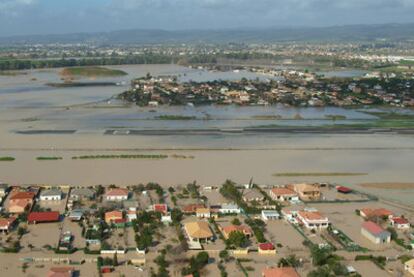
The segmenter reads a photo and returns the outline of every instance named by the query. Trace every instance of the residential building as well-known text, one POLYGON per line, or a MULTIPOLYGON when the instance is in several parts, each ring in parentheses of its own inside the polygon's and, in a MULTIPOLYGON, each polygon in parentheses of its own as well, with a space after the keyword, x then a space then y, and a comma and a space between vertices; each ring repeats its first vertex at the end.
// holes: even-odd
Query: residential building
POLYGON ((39 199, 42 201, 60 201, 62 198, 62 191, 61 191, 58 189, 48 189, 50 190, 45 190, 41 191, 39 199))
POLYGON ((34 203, 35 192, 23 192, 17 191, 19 192, 12 192, 9 200, 8 207, 8 212, 11 213, 16 214, 20 214, 30 210, 30 209, 34 203))
POLYGON ((293 267, 284 267, 278 268, 268 267, 270 268, 265 268, 262 272, 262 277, 300 277, 300 276, 293 267))
POLYGON ((404 270, 408 272, 410 274, 414 276, 414 259, 413 259, 406 261, 404 264, 404 270))
POLYGON ((271 243, 267 242, 269 243, 260 243, 258 246, 258 252, 259 254, 270 255, 276 255, 276 250, 275 246, 271 243))
POLYGON ((400 217, 392 217, 390 220, 392 226, 396 228, 397 229, 410 229, 410 227, 411 227, 409 222, 406 218, 400 217))
POLYGON ((303 211, 298 211, 297 214, 297 218, 299 222, 303 224, 306 228, 311 229, 319 229, 326 228, 328 227, 330 223, 328 218, 317 211, 309 211, 305 210, 303 211))
POLYGON ((304 183, 300 184, 296 184, 288 185, 287 187, 292 190, 296 192, 301 200, 306 201, 311 201, 320 200, 321 196, 321 191, 318 184, 309 184, 304 183))
POLYGON ((165 215, 166 214, 168 213, 168 206, 165 204, 155 204, 153 205, 152 206, 152 210, 156 212, 160 212, 160 213, 165 215))
POLYGON ((345 194, 348 194, 352 192, 352 189, 349 188, 344 186, 337 186, 336 188, 337 192, 345 194))
POLYGON ((209 208, 200 208, 196 209, 196 216, 199 218, 209 218, 211 217, 211 213, 209 208))
POLYGON ((75 271, 73 267, 53 267, 51 268, 50 268, 47 274, 47 277, 73 277, 75 271))
POLYGON ((0 232, 7 233, 13 229, 16 224, 16 218, 14 217, 11 217, 7 218, 0 218, 0 232))
POLYGON ((213 240, 214 236, 212 232, 208 223, 209 222, 203 221, 197 221, 193 222, 189 222, 184 224, 184 229, 186 233, 186 234, 190 241, 201 242, 207 242, 211 240, 213 240))
POLYGON ((393 212, 387 209, 383 208, 374 209, 370 208, 364 208, 360 210, 360 215, 365 218, 369 219, 370 218, 376 218, 374 217, 380 218, 384 218, 389 219, 393 217, 394 216, 393 212))
POLYGON ((273 220, 277 220, 281 218, 281 216, 278 211, 274 210, 262 210, 261 215, 261 216, 264 221, 273 220))
POLYGON ((129 196, 129 192, 127 189, 123 188, 112 188, 114 189, 109 189, 106 193, 104 197, 106 201, 122 201, 127 200, 129 196))
POLYGON ((250 227, 246 225, 228 225, 230 226, 220 227, 220 228, 223 235, 225 239, 227 239, 229 238, 231 233, 233 232, 237 232, 237 231, 242 233, 248 238, 250 238, 253 234, 253 233, 250 227))
POLYGON ((367 221, 362 224, 361 231, 361 233, 365 238, 369 239, 372 243, 377 244, 383 244, 390 243, 391 239, 391 233, 387 231, 377 224, 371 221, 367 221))
POLYGON ((80 221, 82 219, 83 215, 83 211, 81 210, 72 210, 69 215, 68 218, 72 221, 80 221))
POLYGON ((46 223, 59 222, 60 218, 60 216, 59 212, 54 211, 50 212, 30 212, 27 219, 29 224, 46 223))
POLYGON ((132 208, 131 208, 127 211, 126 216, 127 216, 127 220, 128 222, 132 222, 132 221, 137 219, 137 213, 136 209, 132 208))
POLYGON ((94 199, 96 194, 94 190, 90 188, 74 188, 76 189, 72 189, 70 193, 70 199, 74 200, 75 201, 86 200, 90 200, 94 199))
POLYGON ((236 204, 224 204, 220 206, 219 213, 226 214, 238 214, 242 211, 241 210, 236 204))
POLYGON ((123 220, 124 218, 123 213, 120 211, 110 211, 105 213, 105 221, 107 224, 111 224, 117 222, 115 221, 123 220))
POLYGON ((8 189, 8 185, 4 184, 5 183, 0 183, 0 198, 2 198, 6 196, 8 189))
POLYGON ((184 212, 182 213, 189 214, 196 213, 196 210, 200 208, 204 208, 204 205, 202 204, 191 204, 184 206, 182 210, 184 212))
POLYGON ((264 197, 262 193, 255 189, 245 189, 243 192, 243 193, 242 197, 245 202, 251 202, 255 201, 256 202, 260 202, 264 201, 264 197))
POLYGON ((298 195, 294 190, 284 187, 277 187, 270 190, 269 194, 272 199, 276 201, 297 201, 299 200, 299 196, 298 195))

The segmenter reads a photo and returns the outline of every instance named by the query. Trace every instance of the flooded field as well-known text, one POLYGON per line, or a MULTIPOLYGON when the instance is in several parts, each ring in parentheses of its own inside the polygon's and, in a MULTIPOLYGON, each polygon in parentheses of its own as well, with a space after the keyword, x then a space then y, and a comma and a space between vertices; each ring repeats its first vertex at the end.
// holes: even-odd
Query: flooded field
MULTIPOLYGON (((274 124, 286 126, 319 126, 333 123, 326 116, 333 115, 345 116, 344 123, 362 122, 376 117, 356 110, 336 108, 292 108, 280 106, 258 107, 213 106, 203 107, 160 107, 155 110, 122 104, 108 99, 128 88, 129 80, 149 73, 153 75, 176 75, 183 81, 189 80, 232 79, 266 77, 247 72, 211 72, 180 67, 173 65, 114 66, 125 71, 130 75, 113 78, 102 78, 98 80, 117 82, 120 86, 104 87, 54 88, 46 86, 46 82, 59 82, 58 69, 30 71, 25 75, 9 76, 0 76, 0 156, 9 156, 17 158, 12 162, 0 162, 0 181, 16 184, 46 183, 51 184, 134 184, 151 181, 155 181, 168 185, 197 181, 202 184, 219 184, 229 178, 239 182, 248 182, 252 177, 257 182, 267 184, 277 184, 306 181, 329 181, 356 186, 360 183, 412 182, 414 178, 412 163, 414 159, 414 135, 379 134, 242 134, 229 132, 220 134, 198 135, 169 135, 157 136, 127 135, 128 130, 216 128, 233 129, 274 124), (129 160, 73 160, 72 156, 111 154, 136 154, 194 155, 194 159, 179 159, 170 157, 162 160, 133 159, 129 160), (274 174, 289 172, 359 172, 367 174, 352 176, 286 177, 275 177, 274 174), (181 115, 194 117, 194 120, 159 120, 159 115, 181 115), (35 160, 40 156, 61 156, 63 160, 45 161, 35 160), (104 135, 107 129, 120 131, 115 135, 104 135)), ((414 190, 393 190, 358 186, 362 189, 386 198, 414 205, 414 190)))

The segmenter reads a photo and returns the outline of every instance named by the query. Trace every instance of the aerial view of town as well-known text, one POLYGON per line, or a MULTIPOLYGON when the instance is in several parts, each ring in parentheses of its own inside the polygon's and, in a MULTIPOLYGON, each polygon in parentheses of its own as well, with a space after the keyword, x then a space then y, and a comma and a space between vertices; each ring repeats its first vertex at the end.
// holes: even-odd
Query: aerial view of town
POLYGON ((344 276, 355 277, 414 276, 414 22, 414 2, 399 0, 378 1, 322 0, 269 1, 265 0, 165 0, 155 1, 113 0, 97 1, 0 0, 0 276, 61 277, 120 276, 319 277, 344 276))

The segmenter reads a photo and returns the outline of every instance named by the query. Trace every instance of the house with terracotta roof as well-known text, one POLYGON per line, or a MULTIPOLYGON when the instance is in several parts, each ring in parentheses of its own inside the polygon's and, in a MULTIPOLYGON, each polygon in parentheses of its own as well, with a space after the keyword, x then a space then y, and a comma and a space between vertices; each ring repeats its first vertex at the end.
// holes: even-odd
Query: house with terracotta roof
POLYGON ((404 270, 413 276, 414 276, 414 259, 413 259, 406 261, 404 264, 404 270))
POLYGON ((155 204, 153 205, 152 206, 152 210, 156 212, 160 212, 160 213, 165 215, 166 214, 168 213, 168 208, 167 204, 155 204))
POLYGON ((268 255, 276 255, 276 249, 274 245, 272 243, 268 242, 266 243, 259 243, 258 248, 258 252, 259 254, 268 255))
POLYGON ((19 192, 12 192, 10 196, 8 205, 7 209, 9 213, 16 214, 20 214, 30 210, 32 206, 34 203, 35 193, 31 192, 23 192, 17 191, 19 192))
POLYGON ((265 268, 262 272, 262 277, 300 277, 300 276, 293 267, 283 267, 279 268, 267 267, 269 268, 265 268))
POLYGON ((293 190, 289 188, 283 187, 275 187, 270 190, 269 194, 272 199, 276 201, 298 201, 299 199, 298 193, 297 193, 293 190))
POLYGON ((227 225, 229 226, 221 227, 220 225, 220 230, 222 233, 225 239, 227 239, 229 238, 231 233, 233 232, 237 232, 238 231, 242 233, 248 238, 250 238, 253 234, 253 233, 250 227, 246 225, 227 225))
POLYGON ((321 229, 326 228, 328 227, 330 223, 328 218, 317 211, 304 210, 302 211, 298 211, 297 214, 297 218, 299 222, 303 224, 306 228, 311 229, 321 229))
POLYGON ((14 217, 10 217, 8 218, 0 218, 0 232, 7 233, 13 229, 15 227, 16 223, 16 218, 14 217))
POLYGON ((110 211, 105 213, 105 221, 107 224, 111 224, 117 222, 115 221, 123 220, 124 218, 123 213, 120 211, 110 211))
POLYGON ((391 239, 391 233, 387 231, 377 224, 371 221, 367 221, 362 224, 361 230, 361 234, 370 241, 375 244, 385 244, 390 243, 391 239))
POLYGON ((187 214, 191 214, 195 213, 198 208, 202 208, 206 207, 202 204, 191 204, 184 206, 182 210, 183 212, 183 213, 187 214))
POLYGON ((393 212, 387 209, 383 208, 374 209, 370 208, 364 208, 360 210, 360 215, 365 218, 367 219, 376 217, 379 218, 384 218, 389 219, 393 217, 394 216, 393 212))
POLYGON ((73 267, 53 267, 51 268, 50 268, 47 274, 47 277, 73 277, 75 271, 73 267))
POLYGON ((128 189, 122 188, 112 188, 114 189, 109 189, 106 193, 104 197, 106 201, 122 201, 127 200, 129 196, 129 192, 128 189))
POLYGON ((397 229, 401 229, 399 230, 406 229, 410 229, 410 223, 406 218, 400 217, 392 217, 390 220, 392 226, 396 228, 397 229))
POLYGON ((28 214, 27 220, 29 224, 46 223, 57 222, 60 220, 60 216, 59 212, 55 211, 50 211, 52 212, 32 212, 28 214))
POLYGON ((213 240, 214 236, 212 232, 208 223, 209 222, 203 221, 196 221, 194 222, 189 222, 184 224, 184 229, 186 234, 190 241, 199 242, 207 242, 211 240, 213 240))
POLYGON ((211 216, 211 212, 209 208, 204 208, 205 207, 201 208, 197 208, 196 211, 196 216, 199 218, 210 218, 211 216))
POLYGON ((291 184, 286 187, 296 192, 301 200, 306 201, 311 201, 320 200, 322 195, 321 192, 320 188, 318 184, 312 184, 303 183, 299 184, 291 184))

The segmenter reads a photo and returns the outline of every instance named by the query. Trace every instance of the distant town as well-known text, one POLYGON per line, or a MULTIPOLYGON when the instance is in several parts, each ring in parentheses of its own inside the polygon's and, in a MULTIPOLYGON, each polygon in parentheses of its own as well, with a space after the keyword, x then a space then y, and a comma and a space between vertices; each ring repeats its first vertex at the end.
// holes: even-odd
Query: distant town
POLYGON ((316 74, 292 70, 287 71, 250 69, 255 72, 261 72, 270 78, 266 81, 242 79, 238 81, 225 81, 221 80, 204 82, 177 82, 177 78, 173 76, 161 77, 153 77, 149 75, 132 81, 132 88, 119 95, 120 99, 135 103, 140 106, 177 105, 203 105, 212 104, 227 105, 231 104, 242 105, 261 105, 282 104, 297 107, 312 107, 335 106, 341 107, 352 106, 386 105, 398 107, 414 107, 414 79, 406 78, 396 78, 396 74, 387 74, 373 73, 361 78, 325 78, 316 74), (280 80, 270 79, 273 77, 280 77, 280 80))

